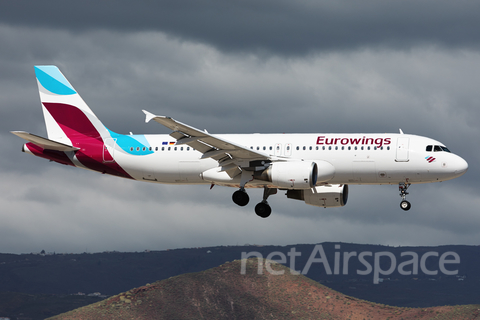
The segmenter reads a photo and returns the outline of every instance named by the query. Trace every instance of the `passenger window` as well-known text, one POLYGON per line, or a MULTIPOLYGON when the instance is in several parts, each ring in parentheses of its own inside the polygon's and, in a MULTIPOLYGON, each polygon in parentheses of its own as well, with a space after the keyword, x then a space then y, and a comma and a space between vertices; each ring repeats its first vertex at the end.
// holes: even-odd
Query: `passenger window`
POLYGON ((158 147, 157 148, 156 146, 155 151, 158 151, 158 147))
POLYGON ((130 151, 133 151, 135 149, 132 147, 131 146, 130 151))
POLYGON ((428 145, 426 148, 427 153, 428 152, 431 152, 432 150, 432 145, 428 145))
POLYGON ((296 148, 297 152, 299 150, 299 146, 297 146, 296 148))
POLYGON ((322 150, 325 150, 325 146, 322 146, 322 150))
POLYGON ((180 151, 183 151, 183 147, 182 148, 181 146, 180 151))
POLYGON ((139 151, 140 149, 140 147, 138 147, 137 146, 136 151, 139 151))
POLYGON ((163 148, 160 150, 164 151, 165 149, 165 147, 161 147, 163 148))
POLYGON ((329 146, 329 150, 333 149, 331 148, 333 147, 329 146))
POLYGON ((190 149, 190 147, 186 147, 188 148, 185 150, 189 151, 190 149))
POLYGON ((351 150, 351 146, 348 146, 348 150, 351 150))

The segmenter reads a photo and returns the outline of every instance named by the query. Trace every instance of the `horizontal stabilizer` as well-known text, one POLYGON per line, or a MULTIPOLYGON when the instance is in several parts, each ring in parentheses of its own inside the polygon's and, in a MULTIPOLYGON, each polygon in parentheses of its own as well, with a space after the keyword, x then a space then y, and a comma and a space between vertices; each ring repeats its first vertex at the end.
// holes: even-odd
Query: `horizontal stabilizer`
POLYGON ((22 131, 11 131, 11 132, 19 137, 28 141, 44 149, 60 151, 75 151, 80 149, 78 148, 61 143, 29 133, 22 131))

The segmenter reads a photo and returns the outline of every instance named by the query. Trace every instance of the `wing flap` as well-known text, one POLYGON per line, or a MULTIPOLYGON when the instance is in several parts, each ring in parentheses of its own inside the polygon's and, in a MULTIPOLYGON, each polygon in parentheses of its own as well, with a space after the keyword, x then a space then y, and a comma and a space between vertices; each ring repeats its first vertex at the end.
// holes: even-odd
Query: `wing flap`
POLYGON ((22 131, 11 131, 11 133, 38 146, 44 149, 50 150, 63 151, 75 151, 80 149, 78 148, 41 137, 33 134, 22 131))

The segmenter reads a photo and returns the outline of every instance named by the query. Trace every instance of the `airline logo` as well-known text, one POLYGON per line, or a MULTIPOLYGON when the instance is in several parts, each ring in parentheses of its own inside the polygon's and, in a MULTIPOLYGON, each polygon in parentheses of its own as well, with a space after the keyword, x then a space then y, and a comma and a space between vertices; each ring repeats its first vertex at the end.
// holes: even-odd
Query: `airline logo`
POLYGON ((349 138, 345 137, 335 138, 327 138, 324 136, 318 136, 317 141, 317 145, 372 145, 376 145, 377 147, 381 147, 384 145, 391 145, 391 138, 380 138, 364 137, 366 136, 361 137, 357 137, 349 138))
POLYGON ((427 156, 426 158, 425 156, 426 161, 430 163, 431 163, 433 162, 437 159, 431 156, 427 156))

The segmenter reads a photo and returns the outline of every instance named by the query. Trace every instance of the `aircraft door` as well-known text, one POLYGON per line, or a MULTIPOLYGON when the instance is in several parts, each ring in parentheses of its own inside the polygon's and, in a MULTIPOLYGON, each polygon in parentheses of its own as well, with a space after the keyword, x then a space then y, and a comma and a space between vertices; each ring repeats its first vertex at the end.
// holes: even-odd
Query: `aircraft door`
POLYGON ((409 160, 409 138, 401 137, 400 136, 397 140, 396 159, 397 162, 408 162, 409 160))
POLYGON ((111 138, 107 138, 104 140, 104 144, 102 152, 103 154, 103 161, 104 163, 109 162, 114 162, 114 151, 116 143, 116 139, 111 138))

